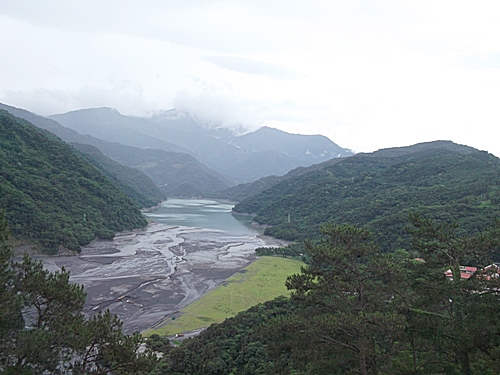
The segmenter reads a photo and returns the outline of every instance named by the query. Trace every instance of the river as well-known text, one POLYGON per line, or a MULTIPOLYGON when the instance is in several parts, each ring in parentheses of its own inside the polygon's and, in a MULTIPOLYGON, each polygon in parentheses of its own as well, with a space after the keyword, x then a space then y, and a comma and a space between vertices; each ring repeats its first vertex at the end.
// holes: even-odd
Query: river
POLYGON ((70 281, 83 284, 87 293, 87 299, 84 312, 89 315, 108 309, 123 320, 125 332, 141 331, 154 326, 168 317, 177 315, 178 311, 221 283, 253 261, 255 248, 263 246, 282 246, 282 241, 263 236, 248 221, 236 219, 231 212, 232 204, 212 200, 186 199, 172 199, 162 203, 158 209, 143 213, 151 223, 144 229, 120 233, 111 241, 98 240, 83 248, 79 256, 48 257, 43 260, 46 267, 52 271, 59 270, 64 267, 71 272, 70 281))

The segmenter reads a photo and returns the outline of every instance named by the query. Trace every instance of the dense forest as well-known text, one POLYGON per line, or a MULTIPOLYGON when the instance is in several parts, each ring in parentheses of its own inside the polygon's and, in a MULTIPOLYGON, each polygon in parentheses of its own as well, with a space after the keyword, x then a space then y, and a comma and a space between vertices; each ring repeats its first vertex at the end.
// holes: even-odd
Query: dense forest
POLYGON ((218 325, 212 326, 195 338, 184 341, 179 347, 169 349, 153 374, 216 374, 220 375, 257 374, 496 374, 500 363, 500 269, 491 262, 500 259, 500 186, 500 160, 490 154, 448 142, 434 142, 405 148, 389 149, 325 163, 311 171, 271 181, 271 186, 236 206, 235 211, 257 214, 256 222, 270 225, 266 233, 293 240, 305 240, 303 247, 293 246, 290 250, 261 248, 256 251, 259 255, 302 255, 308 262, 301 273, 288 278, 286 284, 292 292, 291 299, 281 298, 256 306, 218 325), (477 271, 465 272, 464 265, 477 266, 477 271))
POLYGON ((280 176, 273 175, 260 178, 260 179, 247 183, 239 184, 235 186, 212 193, 210 196, 214 198, 232 200, 230 201, 240 202, 250 197, 255 196, 273 187, 279 183, 286 180, 307 174, 311 172, 319 170, 337 163, 343 160, 344 156, 306 167, 298 167, 291 170, 284 175, 280 176))
POLYGON ((4 208, 14 237, 38 243, 47 251, 55 253, 61 248, 79 251, 81 245, 87 244, 96 237, 105 238, 112 238, 115 232, 144 227, 147 223, 134 202, 126 196, 105 176, 81 157, 69 146, 53 135, 5 112, 0 110, 0 171, 0 208, 4 208))
POLYGON ((322 241, 306 242, 306 248, 311 261, 301 272, 287 278, 286 285, 292 292, 291 299, 282 297, 256 306, 218 325, 213 325, 199 335, 175 347, 170 346, 168 339, 155 336, 147 338, 145 352, 138 352, 143 340, 139 334, 123 335, 119 320, 107 311, 89 319, 80 312, 86 299, 82 287, 69 282, 69 273, 63 270, 52 274, 27 256, 19 263, 12 263, 8 237, 8 225, 0 211, 0 370, 4 374, 148 374, 152 375, 329 374, 357 373, 366 374, 496 374, 500 361, 500 283, 499 268, 490 265, 492 250, 497 252, 500 242, 500 221, 476 235, 463 236, 456 225, 439 224, 416 215, 410 215, 408 228, 412 237, 412 250, 422 258, 414 259, 404 249, 393 253, 381 252, 368 230, 351 225, 329 224, 322 226, 322 241), (472 262, 478 266, 478 270, 464 277, 463 265, 472 262), (160 361, 155 353, 163 353, 160 361))
POLYGON ((153 374, 175 375, 312 374, 430 374, 497 374, 500 363, 500 277, 496 266, 488 267, 492 250, 497 250, 500 242, 500 222, 474 235, 463 236, 456 225, 440 224, 411 214, 409 224, 413 250, 422 258, 414 259, 404 249, 393 253, 381 252, 368 230, 351 225, 328 224, 322 227, 322 239, 318 242, 308 242, 306 246, 311 262, 300 273, 289 277, 285 283, 292 292, 291 299, 280 298, 254 307, 218 325, 213 325, 196 337, 185 341, 176 348, 164 347, 164 356, 153 374), (462 266, 471 262, 479 266, 478 271, 464 277, 462 266), (445 270, 450 270, 452 277, 445 276, 445 270))
POLYGON ((264 233, 280 238, 291 240, 303 240, 318 232, 319 225, 328 222, 349 223, 364 226, 371 230, 384 251, 392 251, 410 246, 410 237, 405 230, 409 213, 419 212, 426 217, 448 223, 457 222, 466 234, 482 229, 492 223, 495 217, 500 216, 500 159, 490 154, 448 142, 433 142, 406 148, 379 151, 372 154, 360 154, 340 160, 336 159, 333 164, 324 163, 323 168, 295 177, 289 178, 258 194, 242 201, 233 210, 237 212, 256 214, 255 222, 269 226, 264 233))

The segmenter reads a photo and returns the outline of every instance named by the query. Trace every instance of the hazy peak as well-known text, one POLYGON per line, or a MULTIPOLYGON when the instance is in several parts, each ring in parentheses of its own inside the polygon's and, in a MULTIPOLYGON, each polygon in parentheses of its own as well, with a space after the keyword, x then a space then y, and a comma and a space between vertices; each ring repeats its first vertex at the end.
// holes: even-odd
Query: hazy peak
POLYGON ((117 109, 109 107, 97 107, 93 108, 87 108, 70 111, 60 114, 54 114, 46 117, 52 117, 65 115, 64 116, 80 115, 80 114, 84 115, 88 115, 91 114, 95 116, 96 115, 110 115, 112 114, 117 115, 121 115, 121 114, 117 109))

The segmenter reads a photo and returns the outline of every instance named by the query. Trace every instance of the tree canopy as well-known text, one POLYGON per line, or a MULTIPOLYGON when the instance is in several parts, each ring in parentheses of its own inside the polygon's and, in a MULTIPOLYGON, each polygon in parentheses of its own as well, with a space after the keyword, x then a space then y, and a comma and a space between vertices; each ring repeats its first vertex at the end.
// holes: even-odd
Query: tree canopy
POLYGON ((499 268, 490 265, 492 250, 496 251, 500 242, 500 221, 473 236, 464 234, 457 225, 437 223, 413 214, 407 226, 412 239, 412 250, 419 258, 410 257, 408 251, 382 252, 367 229, 348 224, 327 224, 322 227, 323 240, 306 243, 310 263, 300 273, 289 277, 286 283, 293 293, 290 299, 278 299, 255 307, 208 329, 197 337, 186 341, 165 355, 154 374, 341 374, 352 373, 376 375, 387 374, 497 374, 500 363, 500 319, 499 268), (477 270, 464 276, 463 265, 473 264, 477 270), (448 277, 450 268, 453 278, 448 277))
POLYGON ((96 237, 105 238, 112 238, 115 232, 144 227, 147 223, 134 203, 119 190, 111 181, 83 159, 74 153, 70 147, 51 134, 5 112, 0 110, 0 171, 0 206, 6 210, 6 217, 10 224, 13 236, 37 242, 45 249, 54 253, 63 248, 79 251, 81 245, 87 244, 96 237))

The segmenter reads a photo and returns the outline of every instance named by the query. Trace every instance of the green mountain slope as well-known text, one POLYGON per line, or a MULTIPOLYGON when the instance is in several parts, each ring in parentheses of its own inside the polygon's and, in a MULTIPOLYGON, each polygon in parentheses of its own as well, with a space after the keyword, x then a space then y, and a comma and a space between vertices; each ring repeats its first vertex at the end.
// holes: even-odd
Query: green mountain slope
POLYGON ((294 178, 289 178, 262 192, 241 202, 233 208, 237 212, 256 214, 255 222, 270 225, 265 233, 289 240, 300 240, 314 236, 321 224, 330 221, 366 226, 374 232, 376 239, 386 251, 409 246, 409 238, 405 230, 409 212, 418 212, 425 216, 445 222, 458 222, 465 231, 472 232, 491 224, 495 217, 500 217, 500 159, 490 154, 450 142, 440 141, 416 145, 411 147, 383 150, 370 154, 359 154, 334 163, 324 163, 323 168, 294 178))
POLYGON ((140 149, 133 147, 125 146, 115 147, 115 145, 103 145, 102 151, 111 158, 121 164, 137 169, 151 178, 153 182, 157 185, 160 191, 168 196, 184 197, 203 196, 209 195, 213 191, 224 189, 228 187, 227 180, 221 175, 205 166, 190 155, 183 153, 168 152, 156 149, 140 149))
POLYGON ((55 252, 62 247, 78 251, 80 246, 88 243, 96 237, 110 238, 118 231, 128 230, 145 226, 147 222, 132 201, 126 196, 102 174, 82 158, 75 154, 71 148, 52 134, 37 128, 24 120, 13 116, 4 111, 0 111, 0 171, 0 205, 6 209, 6 217, 11 224, 12 234, 16 237, 23 238, 40 243, 46 249, 55 252))
MULTIPOLYGON (((172 152, 151 148, 155 146, 162 146, 153 143, 147 148, 139 148, 106 141, 86 135, 82 135, 71 129, 63 126, 54 120, 38 116, 28 111, 5 105, 0 103, 0 109, 4 109, 15 116, 25 119, 36 126, 55 134, 66 142, 72 144, 76 143, 95 146, 105 155, 111 159, 125 166, 139 170, 154 181, 155 185, 160 186, 161 194, 169 196, 182 196, 186 197, 210 195, 211 191, 225 189, 232 183, 220 174, 210 169, 198 161, 192 156, 182 152, 172 152)), ((129 188, 135 189, 146 177, 137 175, 137 179, 130 183, 122 180, 129 188)), ((100 163, 107 171, 109 175, 114 173, 114 166, 110 165, 112 169, 108 169, 108 163, 100 163)), ((144 120, 137 124, 144 127, 144 120)), ((127 180, 133 179, 132 175, 128 175, 127 180)), ((104 110, 97 113, 107 112, 104 110)))
POLYGON ((150 178, 143 173, 136 169, 122 165, 112 160, 106 156, 96 147, 89 145, 73 143, 72 146, 82 154, 80 155, 104 174, 130 198, 134 201, 139 208, 150 207, 157 205, 166 198, 159 190, 150 178))
POLYGON ((285 179, 283 176, 266 176, 268 177, 263 177, 255 181, 249 183, 239 184, 235 186, 216 192, 211 195, 212 198, 222 199, 226 199, 235 202, 239 202, 245 199, 258 194, 265 190, 270 188, 285 179))

